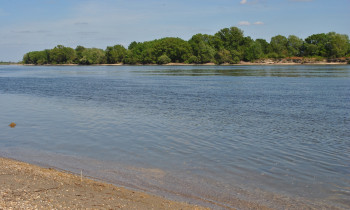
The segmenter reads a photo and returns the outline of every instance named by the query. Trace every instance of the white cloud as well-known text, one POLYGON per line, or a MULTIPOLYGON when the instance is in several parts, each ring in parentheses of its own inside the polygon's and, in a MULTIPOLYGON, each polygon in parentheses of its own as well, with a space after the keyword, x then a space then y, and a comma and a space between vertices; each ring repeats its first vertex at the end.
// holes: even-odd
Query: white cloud
POLYGON ((264 22, 260 21, 257 21, 253 23, 251 23, 248 21, 241 21, 237 24, 240 26, 244 26, 257 25, 264 25, 264 22))
POLYGON ((256 21, 258 22, 254 22, 254 25, 264 25, 264 23, 260 21, 256 21))
MULTIPOLYGON (((248 0, 241 0, 240 3, 240 4, 245 5, 243 4, 251 5, 255 5, 261 3, 261 0, 249 0, 249 3, 248 0)), ((295 0, 298 1, 313 1, 311 0, 295 0)))
POLYGON ((247 21, 241 21, 237 24, 241 26, 247 26, 251 25, 251 23, 247 21))

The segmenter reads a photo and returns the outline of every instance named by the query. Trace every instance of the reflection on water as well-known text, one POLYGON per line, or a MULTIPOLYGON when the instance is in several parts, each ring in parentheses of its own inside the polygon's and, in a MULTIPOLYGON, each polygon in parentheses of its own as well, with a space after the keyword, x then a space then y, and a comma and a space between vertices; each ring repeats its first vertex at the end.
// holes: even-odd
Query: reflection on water
POLYGON ((348 208, 350 192, 350 66, 152 66, 84 67, 44 67, 0 66, 0 155, 78 172, 82 169, 91 176, 127 186, 170 196, 183 195, 194 200, 206 200, 218 208, 223 205, 237 207, 238 199, 258 201, 272 207, 281 208, 281 200, 308 205, 312 207, 323 206, 348 208), (10 121, 18 123, 15 129, 8 127, 10 121), (268 202, 277 198, 275 204, 268 202))
POLYGON ((154 75, 177 76, 246 76, 269 77, 349 77, 349 69, 347 65, 341 66, 320 66, 314 65, 306 66, 307 71, 299 66, 265 66, 236 66, 235 67, 229 66, 190 66, 192 67, 184 66, 178 67, 174 66, 170 67, 166 67, 148 70, 147 71, 143 70, 133 71, 139 73, 145 73, 148 75, 154 75))

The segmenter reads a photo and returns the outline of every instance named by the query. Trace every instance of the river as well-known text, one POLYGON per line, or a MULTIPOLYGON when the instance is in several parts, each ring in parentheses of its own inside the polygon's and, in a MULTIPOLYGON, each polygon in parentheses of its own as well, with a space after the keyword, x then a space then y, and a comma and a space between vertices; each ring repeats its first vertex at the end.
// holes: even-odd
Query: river
POLYGON ((215 208, 237 207, 237 203, 241 200, 258 202, 269 207, 276 208, 295 202, 311 207, 350 208, 350 65, 246 66, 6 66, 0 66, 0 155, 48 167, 53 167, 95 178, 123 186, 215 208), (13 121, 18 125, 12 129, 8 125, 13 121))

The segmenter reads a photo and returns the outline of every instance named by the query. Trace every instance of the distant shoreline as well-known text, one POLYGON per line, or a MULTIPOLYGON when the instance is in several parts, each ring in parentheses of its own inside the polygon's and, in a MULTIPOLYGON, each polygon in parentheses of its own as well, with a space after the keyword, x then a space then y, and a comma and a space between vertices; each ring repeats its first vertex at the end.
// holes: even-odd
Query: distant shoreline
POLYGON ((0 64, 1 65, 10 65, 31 66, 259 66, 280 65, 348 65, 348 63, 346 62, 329 62, 325 61, 309 62, 304 62, 306 63, 301 62, 279 61, 273 61, 253 62, 246 62, 242 61, 236 64, 231 64, 227 63, 223 64, 208 63, 200 64, 175 63, 161 64, 133 64, 135 65, 119 63, 115 64, 94 64, 90 65, 72 64, 45 64, 41 65, 29 64, 14 63, 8 64, 0 64))

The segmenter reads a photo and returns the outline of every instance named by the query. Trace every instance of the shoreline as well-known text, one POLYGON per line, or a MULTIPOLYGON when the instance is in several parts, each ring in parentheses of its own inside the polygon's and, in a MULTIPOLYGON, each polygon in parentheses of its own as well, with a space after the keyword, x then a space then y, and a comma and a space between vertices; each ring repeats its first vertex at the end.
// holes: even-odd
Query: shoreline
POLYGON ((242 63, 234 64, 222 64, 220 65, 212 63, 202 64, 195 64, 177 63, 161 64, 163 65, 157 64, 137 64, 133 65, 127 64, 96 64, 90 65, 70 64, 46 64, 42 65, 26 64, 11 64, 9 65, 30 66, 276 66, 281 65, 285 66, 306 65, 350 65, 345 62, 326 62, 306 63, 278 63, 280 62, 274 63, 258 63, 244 62, 240 62, 242 63))
POLYGON ((316 61, 308 60, 304 62, 300 60, 296 62, 291 61, 287 60, 281 60, 277 61, 271 60, 263 60, 259 62, 248 62, 242 61, 236 64, 225 63, 223 64, 208 63, 200 64, 176 63, 160 64, 125 64, 121 63, 111 64, 93 64, 89 65, 73 64, 44 64, 40 65, 36 64, 26 64, 18 63, 4 64, 0 64, 1 65, 9 65, 30 66, 260 66, 289 65, 350 65, 345 61, 330 61, 330 62, 323 60, 325 61, 316 61))
POLYGON ((224 203, 208 200, 201 200, 205 203, 200 204, 190 201, 180 201, 172 197, 170 199, 166 196, 159 195, 148 192, 116 185, 90 176, 86 176, 61 169, 48 166, 41 166, 24 162, 14 159, 0 156, 0 209, 103 209, 172 209, 193 210, 216 209, 252 209, 267 210, 284 208, 297 209, 345 209, 338 206, 329 205, 326 203, 313 202, 309 203, 302 199, 298 199, 274 194, 265 194, 264 192, 255 190, 258 195, 254 200, 234 196, 230 198, 230 203, 224 203))
POLYGON ((88 178, 52 168, 45 168, 11 159, 0 157, 0 189, 0 209, 5 209, 12 208, 19 209, 72 208, 90 208, 97 209, 101 208, 116 209, 195 209, 210 209, 207 208, 182 202, 174 201, 158 196, 138 191, 128 189, 88 178))

